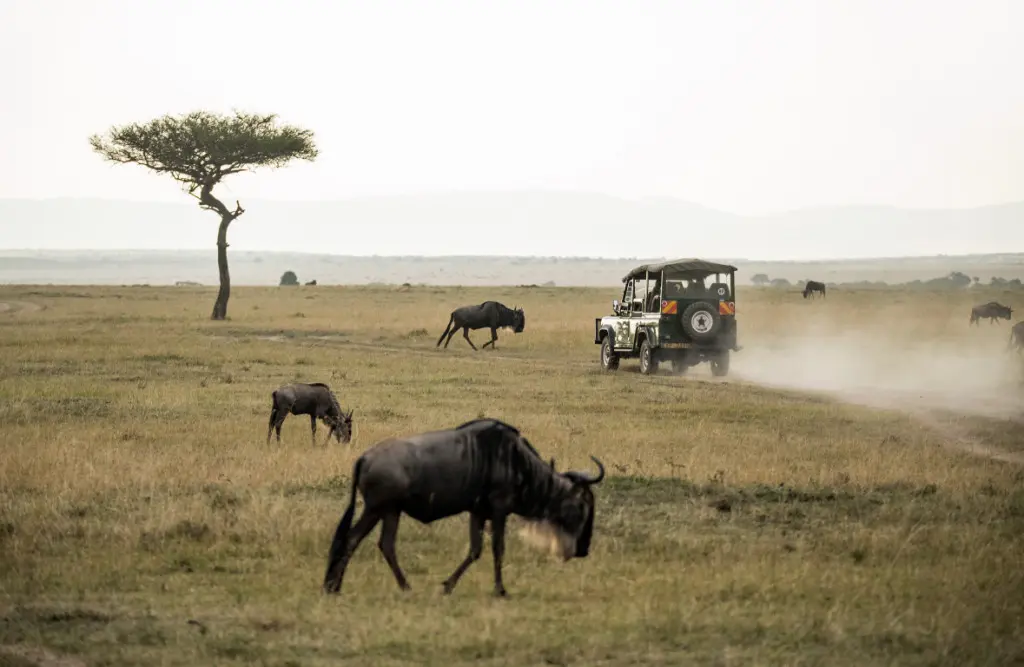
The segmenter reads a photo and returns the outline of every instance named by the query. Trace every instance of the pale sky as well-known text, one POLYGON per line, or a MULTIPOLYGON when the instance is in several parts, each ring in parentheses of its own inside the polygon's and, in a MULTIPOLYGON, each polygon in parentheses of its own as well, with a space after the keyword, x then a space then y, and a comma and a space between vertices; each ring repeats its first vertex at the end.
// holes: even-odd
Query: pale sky
POLYGON ((0 147, 0 197, 87 197, 180 201, 185 197, 169 177, 147 174, 141 167, 108 165, 90 150, 86 137, 118 124, 193 110, 277 112, 283 120, 313 129, 322 154, 316 162, 227 180, 226 199, 321 200, 367 195, 473 190, 556 189, 635 197, 673 197, 736 213, 763 213, 819 205, 880 204, 908 207, 970 207, 1024 199, 1024 5, 1020 0, 621 0, 280 1, 254 0, 0 0, 0 147))

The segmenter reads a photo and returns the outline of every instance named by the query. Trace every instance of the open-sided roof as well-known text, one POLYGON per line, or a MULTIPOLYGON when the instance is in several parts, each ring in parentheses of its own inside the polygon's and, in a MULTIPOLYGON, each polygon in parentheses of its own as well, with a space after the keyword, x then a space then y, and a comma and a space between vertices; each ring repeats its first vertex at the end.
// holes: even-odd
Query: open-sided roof
POLYGON ((623 282, 635 277, 643 276, 647 272, 658 273, 664 270, 671 273, 691 272, 705 275, 715 273, 728 273, 738 271, 737 267, 725 264, 721 264, 698 259, 691 258, 670 260, 662 262, 642 265, 633 269, 623 278, 623 282))

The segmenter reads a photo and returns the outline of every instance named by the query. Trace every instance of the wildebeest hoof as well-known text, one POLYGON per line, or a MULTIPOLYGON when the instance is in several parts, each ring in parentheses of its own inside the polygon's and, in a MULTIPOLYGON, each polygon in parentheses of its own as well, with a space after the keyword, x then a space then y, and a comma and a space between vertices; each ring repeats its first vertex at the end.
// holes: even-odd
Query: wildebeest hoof
POLYGON ((509 597, 506 590, 503 588, 499 589, 495 589, 494 594, 497 597, 505 598, 509 597))
POLYGON ((449 581, 445 581, 443 584, 443 593, 446 595, 450 595, 454 589, 454 585, 449 581))

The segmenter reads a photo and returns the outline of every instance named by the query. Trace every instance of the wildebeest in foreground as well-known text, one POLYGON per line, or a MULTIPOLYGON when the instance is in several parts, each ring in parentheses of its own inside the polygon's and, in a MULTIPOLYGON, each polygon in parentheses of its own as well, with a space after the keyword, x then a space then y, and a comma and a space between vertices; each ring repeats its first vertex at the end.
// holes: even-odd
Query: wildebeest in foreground
POLYGON ((348 443, 351 439, 352 418, 354 410, 345 413, 341 408, 334 394, 325 383, 295 383, 280 387, 272 393, 272 408, 270 416, 267 439, 268 444, 272 433, 276 429, 277 441, 280 442, 282 424, 289 413, 297 415, 309 415, 311 424, 311 438, 314 446, 318 418, 331 428, 324 442, 325 446, 333 434, 340 443, 348 443))
POLYGON ((1010 320, 1012 315, 1012 308, 1003 305, 995 301, 992 301, 985 304, 974 306, 971 311, 970 320, 970 325, 975 325, 981 319, 986 318, 990 318, 990 325, 994 323, 1000 318, 1010 320))
POLYGON ((813 292, 820 292, 823 298, 826 294, 826 287, 824 283, 812 280, 808 280, 803 291, 803 296, 806 300, 813 292))
POLYGON ((447 348, 451 338, 459 329, 463 330, 464 337, 474 350, 478 349, 469 338, 468 331, 472 329, 490 328, 491 340, 483 344, 482 348, 493 346, 497 339, 497 328, 512 328, 515 333, 521 333, 525 326, 525 314, 521 308, 510 308, 496 301, 487 301, 478 305, 466 306, 458 308, 451 313, 449 323, 439 339, 436 346, 440 346, 443 339, 447 348))
POLYGON ((1011 350, 1015 345, 1019 354, 1024 348, 1024 321, 1019 321, 1011 327, 1010 335, 1007 350, 1011 350))
POLYGON ((401 590, 410 588, 398 563, 395 550, 396 536, 402 512, 425 525, 464 512, 469 512, 469 553, 443 584, 444 593, 450 594, 461 576, 482 555, 484 522, 491 521, 495 595, 505 596, 501 570, 507 517, 512 513, 553 529, 559 534, 563 560, 589 555, 596 504, 591 488, 605 477, 604 465, 591 455, 600 470, 596 478, 583 472, 556 473, 553 461, 547 464, 517 428, 495 419, 476 419, 454 428, 383 440, 364 453, 354 462, 350 502, 336 529, 330 549, 323 587, 326 593, 339 593, 347 564, 355 549, 380 520, 383 524, 378 545, 401 590), (357 489, 364 498, 364 510, 353 527, 357 489))

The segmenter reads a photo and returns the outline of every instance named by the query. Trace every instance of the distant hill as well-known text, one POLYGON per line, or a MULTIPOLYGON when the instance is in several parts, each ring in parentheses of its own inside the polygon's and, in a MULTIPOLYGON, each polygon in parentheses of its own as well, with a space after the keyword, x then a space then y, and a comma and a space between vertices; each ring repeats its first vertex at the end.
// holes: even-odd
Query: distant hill
MULTIPOLYGON (((596 194, 564 192, 478 192, 367 198, 320 202, 243 201, 248 212, 231 227, 231 252, 272 250, 350 255, 424 255, 580 256, 585 257, 673 256, 732 257, 765 260, 977 254, 1024 250, 1024 202, 968 209, 925 210, 870 206, 812 208, 765 216, 740 216, 669 198, 626 199, 596 194)), ((212 252, 217 219, 183 194, 181 202, 161 203, 84 199, 0 200, 0 248, 77 249, 192 249, 212 252)))

